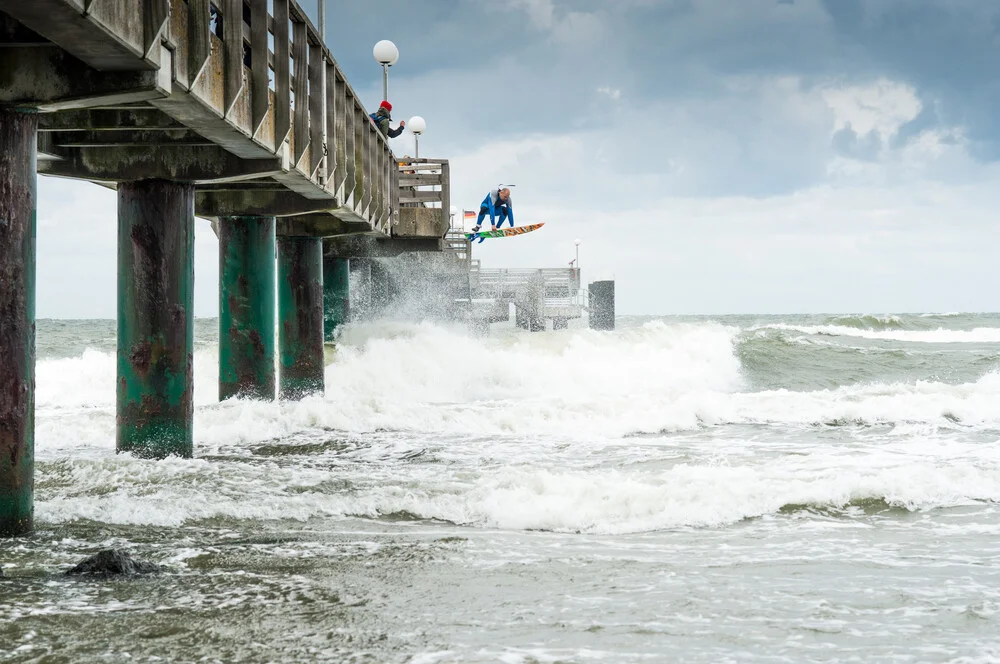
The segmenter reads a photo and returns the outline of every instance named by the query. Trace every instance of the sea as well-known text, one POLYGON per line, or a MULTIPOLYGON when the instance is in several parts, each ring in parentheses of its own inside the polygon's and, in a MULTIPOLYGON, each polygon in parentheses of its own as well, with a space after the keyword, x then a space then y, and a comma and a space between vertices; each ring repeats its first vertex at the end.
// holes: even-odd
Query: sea
POLYGON ((532 333, 500 327, 478 336, 455 324, 381 321, 345 327, 328 361, 325 395, 280 404, 217 399, 217 319, 196 320, 194 459, 143 460, 115 452, 115 321, 39 320, 37 329, 36 530, 31 536, 0 541, 0 662, 499 662, 507 664, 615 662, 1000 662, 1000 314, 925 313, 914 314, 618 317, 616 331, 598 332, 583 327, 532 333), (100 581, 62 575, 83 558, 110 547, 165 568, 159 575, 100 581))

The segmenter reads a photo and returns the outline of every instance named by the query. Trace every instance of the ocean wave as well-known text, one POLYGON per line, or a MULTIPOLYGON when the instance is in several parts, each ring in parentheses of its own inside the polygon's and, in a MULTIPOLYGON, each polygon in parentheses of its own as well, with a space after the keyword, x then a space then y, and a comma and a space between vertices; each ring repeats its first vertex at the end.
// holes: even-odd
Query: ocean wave
POLYGON ((828 322, 832 325, 864 329, 884 330, 891 329, 902 329, 907 325, 900 316, 891 314, 881 315, 864 314, 862 315, 845 315, 832 317, 828 322))
MULTIPOLYGON (((326 368, 326 394, 295 402, 217 401, 217 353, 207 350, 195 352, 195 443, 197 448, 272 439, 316 428, 348 432, 405 431, 478 436, 539 435, 574 439, 696 430, 726 424, 817 426, 840 422, 875 424, 921 423, 942 428, 970 427, 989 428, 1000 425, 1000 383, 994 362, 977 356, 962 366, 963 374, 947 381, 929 371, 922 358, 897 357, 897 350, 868 357, 849 348, 819 350, 785 340, 757 339, 758 334, 716 324, 649 324, 608 334, 585 330, 554 334, 509 334, 484 340, 426 323, 381 334, 376 330, 348 332, 334 362, 326 368), (908 370, 892 373, 906 359, 908 370)), ((113 448, 115 424, 115 355, 89 350, 79 358, 39 361, 37 375, 36 443, 42 454, 81 448, 113 448)))
POLYGON ((58 523, 82 520, 125 525, 175 526, 212 519, 302 521, 317 517, 351 517, 442 521, 473 527, 610 534, 649 532, 682 527, 718 527, 749 519, 807 509, 839 512, 844 516, 865 516, 883 508, 912 511, 1000 502, 1000 469, 960 458, 948 459, 894 458, 888 454, 856 454, 849 457, 832 453, 780 457, 762 465, 682 463, 663 470, 633 469, 559 469, 509 465, 498 469, 452 471, 437 465, 432 473, 404 475, 397 468, 362 482, 357 475, 333 482, 327 469, 288 468, 272 464, 226 463, 171 459, 154 462, 121 457, 88 461, 74 460, 42 465, 36 501, 36 515, 39 522, 58 523))
POLYGON ((896 341, 915 343, 1000 343, 1000 328, 992 327, 980 327, 969 330, 959 330, 940 328, 932 330, 874 329, 852 327, 843 325, 798 325, 782 323, 773 323, 753 327, 751 330, 779 330, 810 335, 817 335, 855 337, 875 340, 896 341))

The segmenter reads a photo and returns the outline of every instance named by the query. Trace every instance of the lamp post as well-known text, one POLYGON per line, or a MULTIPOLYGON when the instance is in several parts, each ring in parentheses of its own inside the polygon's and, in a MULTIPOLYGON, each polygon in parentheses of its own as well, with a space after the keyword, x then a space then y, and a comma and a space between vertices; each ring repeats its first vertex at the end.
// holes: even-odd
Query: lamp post
MULTIPOLYGON (((450 217, 450 226, 453 230, 455 228, 454 221, 456 215, 457 215, 458 211, 455 206, 451 206, 449 211, 450 217)), ((463 228, 464 230, 464 223, 463 228)))
POLYGON ((580 277, 579 254, 579 247, 581 243, 581 239, 575 239, 576 255, 574 261, 575 266, 573 272, 573 277, 575 282, 575 286, 577 290, 579 290, 580 284, 580 277))
POLYGON ((419 137, 426 129, 426 121, 420 116, 413 116, 407 124, 411 131, 415 136, 415 158, 419 158, 419 137))
POLYGON ((373 55, 375 59, 383 68, 383 100, 388 101, 388 68, 398 61, 399 53, 397 48, 394 43, 388 40, 381 40, 373 47, 373 55))
POLYGON ((325 18, 326 0, 317 0, 318 6, 318 25, 322 42, 325 44, 325 24, 326 26, 325 18))

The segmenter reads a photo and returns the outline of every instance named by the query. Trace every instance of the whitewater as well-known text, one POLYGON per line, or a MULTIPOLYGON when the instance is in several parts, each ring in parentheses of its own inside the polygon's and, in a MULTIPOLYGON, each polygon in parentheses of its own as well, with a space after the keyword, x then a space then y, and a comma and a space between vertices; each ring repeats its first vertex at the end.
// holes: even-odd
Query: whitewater
POLYGON ((537 333, 496 327, 484 338, 453 324, 386 321, 344 327, 326 369, 326 393, 296 402, 217 401, 217 320, 196 320, 194 459, 143 460, 115 454, 115 321, 38 321, 35 535, 0 543, 0 661, 46 661, 55 656, 113 661, 599 662, 845 661, 1000 662, 1000 444, 1000 314, 949 314, 619 317, 614 333, 578 328, 537 333), (131 582, 86 583, 57 576, 87 555, 114 546, 168 568, 165 575, 131 582))

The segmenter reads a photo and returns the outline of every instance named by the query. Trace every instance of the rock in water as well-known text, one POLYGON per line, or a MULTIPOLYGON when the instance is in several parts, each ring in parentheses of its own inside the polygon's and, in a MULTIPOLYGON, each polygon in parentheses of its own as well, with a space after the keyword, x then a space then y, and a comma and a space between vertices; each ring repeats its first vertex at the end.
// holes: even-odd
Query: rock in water
POLYGON ((86 559, 64 574, 69 575, 83 575, 104 578, 115 576, 129 576, 161 572, 161 567, 151 563, 134 560, 127 552, 116 549, 102 551, 86 559))

